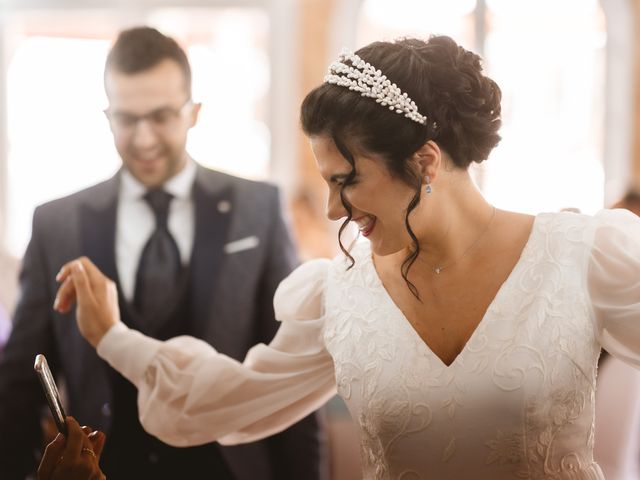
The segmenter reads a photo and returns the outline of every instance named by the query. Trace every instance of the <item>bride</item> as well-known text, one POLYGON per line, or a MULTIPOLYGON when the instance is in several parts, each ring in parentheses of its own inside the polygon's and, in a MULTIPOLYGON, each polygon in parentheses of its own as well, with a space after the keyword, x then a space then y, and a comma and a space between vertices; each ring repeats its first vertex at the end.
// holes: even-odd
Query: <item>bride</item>
MULTIPOLYGON (((633 365, 640 365, 640 221, 622 210, 603 211, 592 217, 571 213, 525 215, 496 209, 484 199, 469 176, 468 165, 484 161, 499 140, 501 90, 482 73, 480 58, 446 37, 433 37, 426 41, 412 39, 373 43, 353 53, 345 52, 332 64, 323 84, 308 94, 301 108, 302 127, 310 140, 320 173, 329 186, 328 217, 344 223, 354 222, 365 239, 333 260, 315 260, 302 265, 281 283, 273 301, 281 327, 272 343, 253 347, 242 364, 216 352, 211 346, 188 336, 162 342, 142 335, 120 322, 115 286, 86 258, 77 259, 62 267, 56 309, 66 313, 76 302, 79 329, 99 354, 137 387, 140 417, 144 428, 167 443, 183 447, 217 440, 226 444, 247 442, 276 433, 319 407, 338 390, 359 429, 365 479, 604 479, 592 456, 595 368, 601 347, 633 365)), ((546 155, 545 124, 522 147, 546 155)))

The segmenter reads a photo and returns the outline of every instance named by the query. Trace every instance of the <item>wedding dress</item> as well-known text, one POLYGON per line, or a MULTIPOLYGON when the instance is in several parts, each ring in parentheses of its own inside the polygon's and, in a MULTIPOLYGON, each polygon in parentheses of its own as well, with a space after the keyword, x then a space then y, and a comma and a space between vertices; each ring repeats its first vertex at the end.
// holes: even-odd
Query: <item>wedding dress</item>
POLYGON ((190 337, 180 337, 162 343, 119 324, 111 329, 98 346, 98 353, 138 387, 140 419, 147 430, 170 444, 184 446, 217 440, 227 444, 251 441, 278 432, 322 405, 336 391, 344 399, 359 430, 365 480, 489 479, 493 480, 522 479, 600 480, 605 477, 593 459, 596 364, 601 347, 634 366, 640 366, 640 221, 626 211, 602 211, 594 217, 570 213, 538 214, 521 257, 493 300, 464 349, 448 367, 426 345, 388 295, 375 270, 368 242, 358 244, 351 253, 356 263, 350 270, 346 258, 310 261, 300 267, 281 283, 274 300, 276 315, 283 325, 270 345, 255 345, 242 364, 216 352, 210 345, 190 337))

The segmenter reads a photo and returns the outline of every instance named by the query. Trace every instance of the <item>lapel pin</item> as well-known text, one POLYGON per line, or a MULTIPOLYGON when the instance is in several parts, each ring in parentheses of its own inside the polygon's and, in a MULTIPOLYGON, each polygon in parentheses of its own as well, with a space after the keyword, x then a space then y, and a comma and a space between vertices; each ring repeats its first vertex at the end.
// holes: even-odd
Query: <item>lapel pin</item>
POLYGON ((231 204, 229 201, 225 200, 220 200, 222 201, 218 202, 217 207, 218 212, 223 213, 228 213, 231 209, 231 204))

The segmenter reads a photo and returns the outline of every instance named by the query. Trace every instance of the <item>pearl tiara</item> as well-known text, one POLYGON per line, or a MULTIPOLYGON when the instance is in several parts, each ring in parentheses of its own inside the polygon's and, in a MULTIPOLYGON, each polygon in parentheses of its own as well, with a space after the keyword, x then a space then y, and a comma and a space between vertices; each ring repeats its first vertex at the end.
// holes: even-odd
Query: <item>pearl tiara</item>
POLYGON ((388 106, 389 110, 402 114, 407 118, 423 125, 427 124, 427 117, 419 113, 415 102, 394 83, 393 83, 377 69, 357 55, 345 49, 334 63, 330 64, 328 73, 324 79, 325 83, 341 86, 360 93, 361 96, 373 98, 376 102, 383 106, 388 106), (350 64, 344 63, 349 60, 350 64))

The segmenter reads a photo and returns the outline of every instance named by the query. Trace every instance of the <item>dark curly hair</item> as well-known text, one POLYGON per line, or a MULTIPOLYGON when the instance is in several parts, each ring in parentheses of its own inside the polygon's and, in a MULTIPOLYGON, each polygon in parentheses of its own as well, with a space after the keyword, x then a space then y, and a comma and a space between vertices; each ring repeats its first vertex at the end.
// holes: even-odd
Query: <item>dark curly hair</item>
POLYGON ((109 70, 113 70, 130 75, 145 71, 156 66, 162 61, 168 59, 177 63, 184 75, 186 93, 191 97, 191 83, 192 77, 190 65, 186 53, 174 39, 163 34, 155 28, 140 26, 121 31, 107 56, 105 68, 105 77, 109 70))
POLYGON ((406 209, 405 226, 413 242, 412 252, 402 264, 402 275, 413 294, 419 298, 416 288, 408 279, 408 270, 418 256, 420 248, 409 221, 409 214, 420 202, 421 178, 411 167, 409 160, 429 139, 435 141, 441 150, 447 153, 456 168, 466 169, 472 162, 483 162, 500 140, 501 91, 494 81, 483 75, 480 57, 458 45, 454 40, 445 36, 431 36, 428 41, 412 38, 407 38, 391 42, 375 42, 360 49, 356 54, 379 70, 413 100, 421 114, 427 116, 427 124, 423 125, 381 106, 371 99, 341 86, 325 83, 311 91, 301 105, 301 121, 304 132, 309 136, 326 136, 332 139, 340 152, 353 168, 342 186, 340 194, 343 205, 348 214, 339 231, 340 249, 354 262, 342 243, 341 236, 352 217, 352 209, 344 195, 344 190, 352 181, 356 173, 354 152, 360 151, 374 154, 383 160, 390 173, 415 189, 415 194, 406 209))

